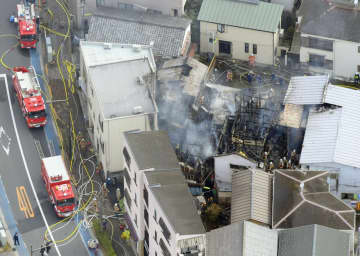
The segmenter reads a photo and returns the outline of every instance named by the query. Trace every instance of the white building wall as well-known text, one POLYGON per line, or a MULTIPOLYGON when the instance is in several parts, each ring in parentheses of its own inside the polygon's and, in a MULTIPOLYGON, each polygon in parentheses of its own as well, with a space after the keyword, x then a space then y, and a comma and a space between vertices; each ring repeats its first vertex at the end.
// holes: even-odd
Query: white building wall
POLYGON ((333 51, 328 51, 317 49, 305 47, 302 46, 300 49, 300 62, 307 63, 309 62, 309 55, 314 54, 324 56, 326 60, 333 60, 333 66, 332 75, 338 78, 343 79, 353 79, 355 73, 360 65, 360 53, 358 47, 360 47, 360 43, 358 43, 336 39, 323 37, 319 36, 305 34, 301 34, 302 37, 312 37, 321 39, 332 40, 334 41, 333 46, 333 51))
POLYGON ((232 42, 232 47, 231 52, 232 58, 248 61, 250 56, 253 52, 253 45, 257 43, 257 53, 255 56, 255 62, 265 64, 274 65, 274 55, 278 42, 278 38, 279 30, 275 33, 253 30, 230 26, 225 25, 225 32, 223 33, 217 32, 217 24, 200 21, 200 50, 202 53, 211 52, 214 50, 217 56, 219 53, 219 40, 232 42), (214 33, 217 42, 214 45, 208 40, 212 38, 214 33), (249 43, 249 52, 245 53, 245 43, 249 43))

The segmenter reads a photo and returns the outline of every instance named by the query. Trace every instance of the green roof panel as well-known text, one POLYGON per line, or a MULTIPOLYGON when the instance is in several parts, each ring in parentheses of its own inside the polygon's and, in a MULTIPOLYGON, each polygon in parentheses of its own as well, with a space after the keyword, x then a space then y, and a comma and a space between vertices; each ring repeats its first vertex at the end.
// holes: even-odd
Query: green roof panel
POLYGON ((233 26, 250 29, 271 32, 275 32, 281 19, 283 9, 283 5, 274 4, 260 1, 257 3, 251 3, 239 0, 203 0, 203 2, 198 16, 198 20, 219 24, 223 24, 233 26))

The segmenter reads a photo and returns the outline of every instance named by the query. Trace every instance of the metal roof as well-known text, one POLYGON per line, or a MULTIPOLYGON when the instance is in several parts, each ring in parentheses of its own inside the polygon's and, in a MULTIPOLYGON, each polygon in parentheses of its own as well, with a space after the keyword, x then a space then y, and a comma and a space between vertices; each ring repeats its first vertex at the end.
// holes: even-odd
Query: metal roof
POLYGON ((66 166, 65 165, 63 159, 61 155, 57 156, 55 156, 44 158, 42 160, 49 176, 50 177, 54 176, 58 176, 58 175, 62 176, 62 180, 69 180, 69 177, 66 166))
POLYGON ((300 163, 305 164, 317 163, 332 162, 355 167, 360 168, 360 158, 354 156, 359 155, 360 151, 359 147, 360 143, 360 116, 358 112, 360 108, 360 91, 329 84, 325 90, 324 103, 330 104, 341 107, 341 108, 318 113, 314 111, 310 113, 306 130, 303 147, 300 159, 300 163))
POLYGON ((144 173, 149 184, 151 192, 157 200, 172 227, 173 227, 175 233, 182 235, 199 234, 204 234, 205 230, 200 217, 197 213, 195 203, 187 185, 183 174, 180 169, 175 170, 166 171, 146 171, 144 173))
POLYGON ((323 104, 323 97, 325 88, 328 84, 329 80, 328 76, 296 76, 291 78, 284 100, 284 104, 290 104, 288 103, 295 104, 303 105, 312 104, 323 104))
POLYGON ((307 124, 301 153, 300 158, 300 163, 304 164, 309 163, 326 163, 334 161, 335 150, 339 133, 341 116, 342 112, 342 108, 321 112, 311 111, 309 115, 307 124))
POLYGON ((322 171, 306 171, 306 172, 291 170, 292 171, 279 170, 275 170, 273 186, 273 209, 272 228, 290 228, 313 224, 321 225, 341 230, 354 230, 355 226, 355 211, 349 206, 334 196, 329 191, 329 186, 327 182, 328 172, 322 171))
POLYGON ((350 236, 348 233, 338 230, 319 225, 308 225, 305 226, 278 231, 278 237, 279 243, 278 252, 278 256, 289 256, 287 255, 296 256, 328 256, 332 255, 336 256, 341 255, 349 255, 350 251, 350 236))
POLYGON ((167 132, 163 131, 147 131, 149 132, 129 133, 124 133, 125 139, 135 159, 137 165, 140 170, 143 170, 152 168, 160 170, 176 170, 180 168, 178 161, 169 139, 167 132))
POLYGON ((242 255, 251 256, 277 256, 278 239, 278 235, 276 231, 272 230, 265 226, 246 221, 242 221, 240 222, 236 222, 224 227, 212 230, 206 234, 207 242, 207 248, 206 255, 211 256, 231 256, 235 255, 244 256, 242 255))
POLYGON ((180 56, 184 41, 187 34, 186 32, 190 25, 191 21, 187 19, 147 13, 126 9, 127 10, 116 9, 116 14, 107 9, 106 11, 98 12, 95 15, 91 17, 88 34, 88 40, 114 43, 135 44, 139 44, 148 45, 152 42, 154 42, 153 48, 154 55, 167 57, 180 56))
POLYGON ((227 0, 204 0, 201 7, 198 17, 198 20, 208 22, 227 25, 244 28, 269 32, 276 32, 281 19, 283 8, 281 5, 260 1, 256 4, 243 1, 227 0))

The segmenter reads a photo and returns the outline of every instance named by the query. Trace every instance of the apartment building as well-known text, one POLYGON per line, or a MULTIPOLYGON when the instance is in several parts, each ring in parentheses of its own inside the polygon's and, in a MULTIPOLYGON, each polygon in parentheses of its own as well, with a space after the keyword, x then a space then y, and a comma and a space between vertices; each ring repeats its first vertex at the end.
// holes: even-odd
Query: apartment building
POLYGON ((205 230, 198 214, 191 194, 178 164, 178 161, 170 143, 167 133, 163 131, 152 131, 150 132, 124 133, 124 138, 125 144, 122 152, 126 167, 124 178, 125 204, 128 223, 132 230, 133 237, 136 242, 136 249, 139 255, 151 255, 149 256, 164 255, 168 256, 177 255, 204 255, 205 245, 205 230))
POLYGON ((109 172, 113 172, 123 170, 124 166, 123 158, 119 157, 118 150, 124 146, 123 137, 121 132, 134 130, 145 131, 157 130, 157 109, 156 104, 153 98, 154 92, 156 67, 150 46, 97 43, 98 42, 81 41, 80 46, 80 77, 79 82, 81 89, 79 94, 82 101, 83 111, 88 122, 88 129, 92 142, 95 147, 105 175, 109 172))

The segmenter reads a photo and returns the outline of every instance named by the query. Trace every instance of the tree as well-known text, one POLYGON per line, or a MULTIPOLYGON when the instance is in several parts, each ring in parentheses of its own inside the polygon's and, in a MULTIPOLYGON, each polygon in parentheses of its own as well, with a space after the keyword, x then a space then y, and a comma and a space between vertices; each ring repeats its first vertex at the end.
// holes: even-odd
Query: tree
POLYGON ((213 203, 205 210, 206 219, 210 222, 216 222, 222 210, 222 208, 218 205, 219 204, 213 203))

